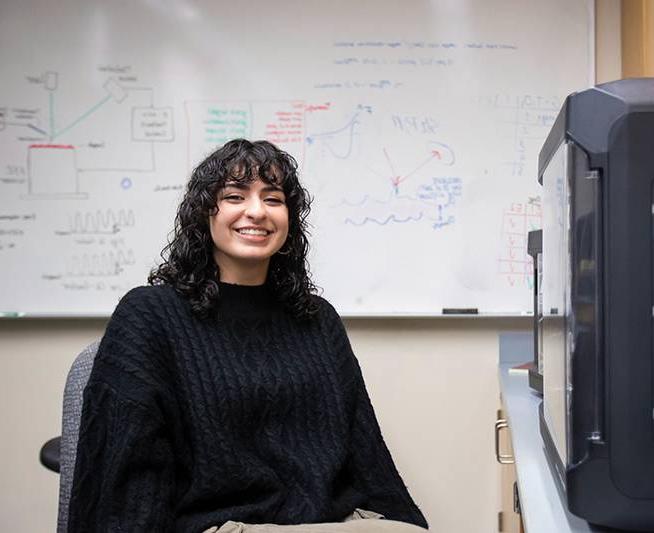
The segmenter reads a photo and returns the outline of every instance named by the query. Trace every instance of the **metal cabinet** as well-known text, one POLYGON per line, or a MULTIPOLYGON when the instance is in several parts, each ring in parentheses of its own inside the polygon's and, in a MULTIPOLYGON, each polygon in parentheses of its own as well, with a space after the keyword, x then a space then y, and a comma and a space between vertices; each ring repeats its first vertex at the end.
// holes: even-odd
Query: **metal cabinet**
POLYGON ((501 507, 498 513, 497 531, 503 533, 525 533, 520 510, 520 500, 517 482, 515 463, 511 441, 511 436, 508 421, 504 415, 504 411, 501 407, 497 412, 497 418, 495 424, 495 457, 500 469, 500 483, 501 507))

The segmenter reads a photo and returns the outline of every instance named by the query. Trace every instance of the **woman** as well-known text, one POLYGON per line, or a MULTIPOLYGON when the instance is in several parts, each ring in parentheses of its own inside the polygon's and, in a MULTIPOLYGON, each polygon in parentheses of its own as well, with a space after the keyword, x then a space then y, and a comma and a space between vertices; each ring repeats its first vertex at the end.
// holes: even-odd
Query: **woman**
POLYGON ((85 394, 69 519, 69 532, 115 531, 146 532, 258 531, 256 524, 278 524, 299 533, 298 524, 306 524, 309 531, 359 531, 363 523, 375 524, 374 531, 401 531, 427 525, 399 476, 383 440, 358 367, 339 316, 328 302, 316 295, 308 276, 306 222, 310 202, 297 177, 297 166, 293 158, 266 141, 233 140, 210 155, 194 171, 177 214, 174 237, 164 252, 164 263, 149 276, 150 286, 133 289, 119 302, 102 340, 85 394), (378 512, 388 520, 356 520, 340 523, 349 518, 376 516, 378 512))

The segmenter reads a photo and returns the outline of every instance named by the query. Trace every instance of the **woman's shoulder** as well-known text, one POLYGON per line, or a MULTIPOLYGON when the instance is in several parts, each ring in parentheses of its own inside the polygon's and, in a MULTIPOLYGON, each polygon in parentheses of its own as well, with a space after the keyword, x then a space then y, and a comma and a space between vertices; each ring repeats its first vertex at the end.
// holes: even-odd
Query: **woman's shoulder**
POLYGON ((141 388, 147 391, 154 388, 154 384, 166 382, 169 371, 172 367, 170 340, 179 321, 178 298, 173 287, 163 286, 139 286, 128 291, 120 300, 108 324, 100 344, 94 365, 94 379, 108 384, 130 397, 135 397, 133 393, 141 388))
POLYGON ((135 287, 129 290, 121 299, 121 301, 127 299, 131 301, 150 301, 154 299, 170 299, 176 296, 177 294, 173 286, 166 284, 158 284, 156 285, 144 285, 135 287))
POLYGON ((163 284, 157 285, 147 285, 134 287, 122 296, 117 306, 117 310, 122 309, 137 310, 144 312, 154 311, 163 305, 178 305, 184 301, 171 285, 163 284))
POLYGON ((320 323, 330 329, 335 328, 339 330, 343 329, 342 320, 339 313, 331 302, 322 296, 318 295, 312 295, 313 300, 317 308, 317 312, 315 316, 320 323))
POLYGON ((190 311, 184 298, 176 292, 171 285, 149 285, 135 287, 127 292, 119 301, 111 317, 111 324, 130 325, 129 327, 146 326, 154 331, 159 331, 174 323, 185 322, 190 316, 190 311))
POLYGON ((107 325, 96 355, 89 383, 101 386, 107 385, 122 397, 143 405, 147 404, 157 391, 167 391, 172 380, 171 375, 172 363, 170 345, 170 336, 173 331, 171 313, 164 310, 174 305, 175 296, 173 287, 155 286, 141 286, 129 290, 120 300, 107 325))
POLYGON ((322 316, 323 315, 338 316, 338 313, 335 308, 327 299, 320 295, 312 294, 311 298, 314 305, 317 310, 318 315, 322 316))

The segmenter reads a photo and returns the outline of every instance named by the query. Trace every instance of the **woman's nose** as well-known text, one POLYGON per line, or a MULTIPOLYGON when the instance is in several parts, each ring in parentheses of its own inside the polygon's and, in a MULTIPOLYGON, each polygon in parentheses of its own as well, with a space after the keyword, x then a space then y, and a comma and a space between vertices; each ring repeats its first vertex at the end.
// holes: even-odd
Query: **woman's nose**
POLYGON ((261 218, 265 215, 265 211, 263 202, 258 198, 252 198, 247 202, 246 206, 246 210, 245 214, 249 217, 255 219, 261 218))

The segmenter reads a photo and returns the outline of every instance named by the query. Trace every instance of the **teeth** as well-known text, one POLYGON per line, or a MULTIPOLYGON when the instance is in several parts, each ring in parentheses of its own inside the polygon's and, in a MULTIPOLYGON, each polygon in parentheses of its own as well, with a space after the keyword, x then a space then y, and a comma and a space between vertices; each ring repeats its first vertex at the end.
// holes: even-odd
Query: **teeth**
POLYGON ((260 235, 265 236, 268 232, 264 230, 250 229, 241 229, 236 231, 242 234, 256 235, 260 235))

